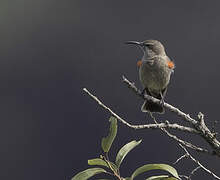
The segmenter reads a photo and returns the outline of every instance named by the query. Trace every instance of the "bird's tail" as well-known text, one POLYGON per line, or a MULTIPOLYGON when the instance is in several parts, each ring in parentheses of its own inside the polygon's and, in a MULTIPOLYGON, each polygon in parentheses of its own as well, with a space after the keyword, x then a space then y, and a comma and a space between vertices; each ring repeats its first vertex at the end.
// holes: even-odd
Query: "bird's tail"
POLYGON ((165 111, 164 107, 161 105, 151 102, 145 100, 141 108, 141 111, 144 112, 151 112, 163 114, 165 111))

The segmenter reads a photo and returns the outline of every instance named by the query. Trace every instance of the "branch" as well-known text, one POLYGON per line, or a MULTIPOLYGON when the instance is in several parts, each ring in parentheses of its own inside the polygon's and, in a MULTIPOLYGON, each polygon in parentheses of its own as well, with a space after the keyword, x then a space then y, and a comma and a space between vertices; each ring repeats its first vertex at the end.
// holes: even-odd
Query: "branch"
MULTIPOLYGON (((206 125, 204 119, 204 115, 201 113, 199 113, 198 117, 198 121, 192 118, 187 114, 181 111, 175 107, 167 103, 164 103, 164 107, 172 112, 176 113, 179 116, 184 120, 191 124, 194 128, 187 127, 181 126, 177 124, 172 124, 166 123, 168 124, 151 125, 153 124, 147 125, 132 125, 127 122, 115 113, 109 108, 102 103, 98 98, 91 94, 88 90, 84 88, 83 90, 95 100, 97 101, 99 105, 100 105, 107 110, 120 121, 124 124, 131 128, 135 129, 152 128, 169 128, 181 130, 187 132, 199 134, 206 140, 213 149, 213 154, 217 154, 220 158, 220 142, 216 139, 215 134, 210 131, 206 125)), ((148 95, 143 95, 140 90, 137 89, 134 84, 129 81, 123 76, 123 82, 126 83, 128 87, 134 91, 137 95, 145 100, 151 101, 158 104, 160 103, 160 100, 148 95)))
MULTIPOLYGON (((85 88, 83 88, 84 93, 85 92, 93 99, 102 107, 108 111, 121 122, 127 126, 134 129, 142 129, 146 128, 157 129, 162 129, 166 132, 168 136, 175 140, 179 143, 184 145, 190 148, 199 152, 204 152, 210 154, 211 154, 208 150, 198 147, 188 142, 182 140, 171 134, 164 129, 164 128, 177 129, 181 131, 183 131, 198 134, 198 131, 192 128, 178 125, 179 124, 169 124, 167 120, 166 123, 155 124, 139 125, 131 125, 131 124, 127 122, 122 118, 114 112, 108 107, 101 102, 98 98, 91 93, 85 88)), ((156 121, 154 117, 152 116, 154 119, 156 121)))
MULTIPOLYGON (((213 150, 213 154, 215 154, 220 157, 220 142, 215 138, 216 133, 212 133, 208 128, 205 123, 204 119, 204 115, 201 113, 198 114, 198 120, 196 120, 190 117, 190 115, 183 112, 177 108, 167 103, 164 103, 164 107, 170 111, 173 112, 180 117, 185 121, 191 124, 196 130, 200 132, 201 137, 211 146, 213 150)), ((151 96, 145 94, 145 95, 142 94, 140 90, 138 90, 134 84, 129 81, 123 76, 123 82, 137 95, 143 99, 149 101, 159 104, 160 102, 161 101, 151 96)))
MULTIPOLYGON (((144 96, 142 93, 138 88, 137 90, 137 87, 127 79, 126 80, 125 76, 122 76, 123 80, 124 83, 127 84, 128 88, 129 88, 135 92, 135 94, 136 94, 143 99, 157 104, 160 104, 160 100, 155 98, 151 96, 146 94, 144 96)), ((197 121, 195 119, 191 118, 189 114, 186 114, 181 111, 175 107, 167 103, 164 103, 164 107, 171 111, 175 113, 186 121, 196 125, 197 123, 197 121)))
MULTIPOLYGON (((179 144, 181 148, 185 151, 186 154, 183 156, 181 156, 181 160, 183 157, 186 157, 190 159, 195 162, 198 166, 198 167, 193 170, 190 174, 189 178, 200 168, 207 172, 208 173, 216 179, 220 180, 220 177, 218 176, 210 170, 208 169, 197 160, 193 157, 183 145, 179 144)), ((180 159, 180 158, 176 161, 177 163, 180 159)))
POLYGON ((197 170, 198 170, 202 167, 198 166, 194 169, 193 169, 188 178, 191 179, 191 176, 193 176, 197 170))
MULTIPOLYGON (((191 177, 198 169, 202 169, 204 170, 215 178, 220 180, 220 177, 219 177, 211 171, 205 167, 197 160, 187 151, 186 147, 190 148, 199 152, 204 152, 209 154, 216 155, 220 157, 220 143, 216 138, 216 133, 209 130, 205 123, 204 116, 201 112, 198 115, 198 119, 194 119, 190 117, 190 115, 183 112, 177 108, 167 103, 164 103, 164 107, 168 110, 174 113, 192 126, 192 127, 183 126, 176 123, 171 124, 167 120, 163 123, 157 123, 156 119, 152 116, 152 113, 149 113, 154 120, 156 124, 134 125, 133 125, 129 123, 118 115, 112 110, 104 104, 95 96, 91 93, 85 88, 82 90, 85 92, 93 99, 102 107, 106 110, 110 112, 112 116, 116 117, 120 122, 131 128, 136 129, 160 129, 165 132, 168 136, 178 142, 179 144, 183 149, 186 153, 186 154, 180 157, 175 163, 179 162, 182 159, 188 157, 198 165, 191 173, 189 176, 182 176, 188 179, 191 179, 191 177), (167 129, 173 129, 185 132, 199 135, 212 147, 213 151, 209 153, 209 151, 200 147, 198 147, 190 143, 185 141, 170 133, 167 129)), ((123 76, 123 82, 137 95, 143 99, 158 104, 160 104, 160 100, 146 94, 144 96, 142 93, 139 89, 137 89, 135 85, 129 81, 123 76)))
POLYGON ((194 128, 182 126, 178 124, 170 124, 167 120, 165 123, 153 124, 137 125, 133 125, 129 123, 122 118, 114 112, 110 108, 105 105, 95 96, 91 93, 85 88, 83 88, 84 93, 85 92, 93 99, 102 107, 108 111, 121 122, 127 126, 134 129, 157 129, 166 128, 178 130, 190 133, 199 134, 199 131, 195 130, 194 128))
MULTIPOLYGON (((211 153, 207 150, 200 147, 196 147, 198 146, 192 144, 192 143, 185 141, 170 133, 170 132, 163 128, 159 128, 171 138, 181 144, 198 152, 208 153, 209 154, 213 154, 211 153)), ((150 115, 156 124, 158 124, 157 120, 156 119, 152 114, 151 112, 150 115)))

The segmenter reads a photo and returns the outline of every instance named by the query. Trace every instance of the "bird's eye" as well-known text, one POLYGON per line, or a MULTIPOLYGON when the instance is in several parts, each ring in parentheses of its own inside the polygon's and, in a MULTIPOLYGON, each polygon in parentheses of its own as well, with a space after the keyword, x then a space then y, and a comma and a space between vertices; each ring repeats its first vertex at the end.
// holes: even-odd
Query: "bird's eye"
POLYGON ((150 49, 152 48, 152 45, 150 44, 146 44, 144 45, 150 49))

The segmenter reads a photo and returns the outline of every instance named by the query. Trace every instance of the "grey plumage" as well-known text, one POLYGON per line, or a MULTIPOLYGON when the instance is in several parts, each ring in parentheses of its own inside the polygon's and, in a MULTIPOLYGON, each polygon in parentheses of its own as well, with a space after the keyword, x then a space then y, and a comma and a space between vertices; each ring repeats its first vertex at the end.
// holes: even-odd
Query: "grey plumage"
POLYGON ((164 46, 158 41, 156 40, 145 40, 147 41, 139 42, 131 41, 127 43, 130 44, 137 44, 143 50, 144 54, 142 58, 142 62, 139 69, 139 75, 140 81, 144 89, 145 93, 146 93, 152 96, 161 100, 161 104, 160 105, 150 102, 145 101, 141 108, 142 112, 151 112, 164 113, 163 100, 167 90, 167 86, 168 86, 170 80, 170 76, 173 71, 174 67, 174 64, 169 58, 166 54, 164 46))

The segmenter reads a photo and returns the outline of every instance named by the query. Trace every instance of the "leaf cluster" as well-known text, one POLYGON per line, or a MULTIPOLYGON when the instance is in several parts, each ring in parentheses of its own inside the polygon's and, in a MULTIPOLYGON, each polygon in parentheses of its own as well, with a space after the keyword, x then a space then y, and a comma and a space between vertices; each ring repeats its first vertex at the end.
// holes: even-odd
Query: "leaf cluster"
POLYGON ((104 153, 104 155, 100 155, 100 156, 101 157, 88 160, 88 164, 92 166, 100 166, 98 167, 90 168, 80 172, 73 177, 72 180, 86 180, 98 174, 102 173, 109 174, 115 177, 116 179, 121 180, 133 180, 139 175, 146 172, 153 170, 162 170, 169 173, 168 175, 164 175, 154 176, 149 177, 145 180, 175 180, 180 179, 177 172, 174 168, 169 165, 165 164, 147 164, 142 166, 138 168, 132 173, 130 177, 123 178, 120 174, 120 166, 127 154, 133 149, 141 143, 141 140, 137 141, 134 140, 126 144, 119 150, 117 154, 114 162, 110 161, 108 156, 108 152, 110 151, 112 144, 117 134, 117 119, 113 116, 109 118, 110 124, 110 128, 109 133, 107 137, 102 138, 101 146, 104 153))

